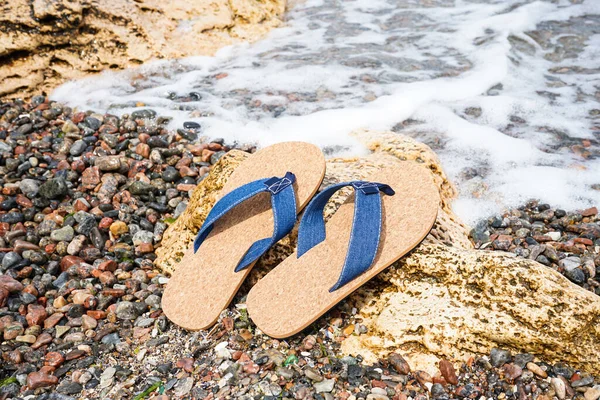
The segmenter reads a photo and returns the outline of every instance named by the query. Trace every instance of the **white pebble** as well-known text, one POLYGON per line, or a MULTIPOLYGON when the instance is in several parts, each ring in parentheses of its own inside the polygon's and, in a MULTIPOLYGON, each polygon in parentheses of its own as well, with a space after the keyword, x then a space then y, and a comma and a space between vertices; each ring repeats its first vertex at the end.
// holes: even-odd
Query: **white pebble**
POLYGON ((561 400, 565 399, 566 393, 566 388, 564 382, 559 378, 553 377, 555 378, 551 378, 551 383, 555 391, 555 393, 559 400, 561 400))
POLYGON ((553 241, 558 241, 561 237, 561 233, 559 232, 553 231, 555 232, 548 232, 546 235, 550 237, 553 241))
POLYGON ((136 358, 138 361, 142 361, 144 358, 147 352, 147 349, 145 348, 141 350, 140 350, 136 356, 136 358))
POLYGON ((169 278, 162 276, 158 278, 158 283, 161 284, 167 284, 169 282, 169 278))

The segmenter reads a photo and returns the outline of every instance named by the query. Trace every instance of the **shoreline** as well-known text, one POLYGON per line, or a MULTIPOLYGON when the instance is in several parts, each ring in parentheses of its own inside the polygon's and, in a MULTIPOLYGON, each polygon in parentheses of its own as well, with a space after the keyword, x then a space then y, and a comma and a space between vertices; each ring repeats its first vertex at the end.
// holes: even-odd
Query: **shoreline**
MULTIPOLYGON (((264 396, 306 398, 342 398, 393 399, 500 397, 536 395, 539 399, 584 392, 587 400, 600 398, 599 379, 558 364, 550 365, 529 355, 512 355, 500 349, 457 365, 444 361, 433 367, 437 372, 412 371, 398 352, 370 367, 358 357, 340 356, 339 343, 347 336, 364 334, 359 315, 343 301, 306 331, 289 340, 273 340, 258 332, 243 310, 244 293, 238 294, 217 325, 208 332, 187 333, 170 324, 160 310, 160 295, 168 279, 152 264, 166 226, 183 211, 194 187, 231 147, 252 153, 253 146, 233 145, 217 139, 202 141, 202 126, 191 123, 174 132, 163 128, 166 121, 150 110, 139 110, 126 117, 77 112, 35 95, 30 103, 0 103, 0 184, 0 266, 0 327, 4 340, 0 346, 3 363, 0 372, 0 396, 24 398, 36 392, 57 392, 67 396, 99 398, 135 395, 153 386, 173 397, 264 396)), ((565 212, 533 203, 477 224, 471 235, 485 249, 509 251, 526 258, 531 257, 562 273, 573 282, 600 295, 600 287, 593 285, 599 263, 600 234, 597 211, 565 212)))

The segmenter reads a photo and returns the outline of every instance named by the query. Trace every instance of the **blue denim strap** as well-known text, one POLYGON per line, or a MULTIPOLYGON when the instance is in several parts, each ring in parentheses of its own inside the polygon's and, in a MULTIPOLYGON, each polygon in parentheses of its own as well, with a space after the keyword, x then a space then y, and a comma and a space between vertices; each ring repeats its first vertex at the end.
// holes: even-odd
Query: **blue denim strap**
POLYGON ((271 202, 274 218, 274 229, 272 237, 260 239, 254 242, 234 270, 238 272, 248 267, 274 244, 292 230, 296 220, 296 203, 293 185, 296 179, 294 173, 288 172, 283 178, 276 177, 257 180, 239 187, 224 196, 213 206, 196 237, 194 241, 194 252, 197 252, 203 242, 213 229, 215 222, 240 203, 260 193, 267 192, 271 194, 271 202))
POLYGON ((383 193, 390 196, 395 194, 392 188, 385 184, 362 181, 352 181, 329 186, 316 196, 307 207, 299 225, 297 257, 300 257, 315 246, 325 240, 326 232, 323 211, 327 202, 334 193, 343 187, 352 186, 355 191, 355 206, 349 246, 343 268, 337 282, 330 288, 330 292, 337 290, 367 270, 373 262, 378 250, 382 222, 381 205, 381 198, 379 194, 383 193))

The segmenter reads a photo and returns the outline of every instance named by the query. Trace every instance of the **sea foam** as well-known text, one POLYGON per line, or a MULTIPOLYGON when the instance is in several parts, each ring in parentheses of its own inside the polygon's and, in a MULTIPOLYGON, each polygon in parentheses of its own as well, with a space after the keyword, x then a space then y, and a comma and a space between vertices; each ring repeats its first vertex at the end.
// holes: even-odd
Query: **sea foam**
POLYGON ((443 165, 461 192, 454 209, 469 223, 535 198, 569 210, 600 204, 600 162, 595 158, 598 142, 598 90, 600 43, 600 2, 589 0, 577 5, 565 0, 551 2, 514 0, 481 1, 439 0, 427 2, 404 0, 365 0, 343 1, 306 0, 288 12, 286 24, 255 44, 243 44, 224 48, 213 57, 196 57, 151 63, 134 70, 110 72, 80 81, 66 83, 54 91, 52 98, 80 108, 121 114, 131 112, 139 102, 173 118, 170 126, 177 129, 186 119, 202 123, 204 135, 242 142, 254 142, 262 146, 285 140, 304 140, 344 154, 361 154, 366 151, 348 133, 358 128, 393 129, 431 145, 438 152, 443 165), (202 95, 200 100, 183 102, 179 99, 192 91, 202 95))

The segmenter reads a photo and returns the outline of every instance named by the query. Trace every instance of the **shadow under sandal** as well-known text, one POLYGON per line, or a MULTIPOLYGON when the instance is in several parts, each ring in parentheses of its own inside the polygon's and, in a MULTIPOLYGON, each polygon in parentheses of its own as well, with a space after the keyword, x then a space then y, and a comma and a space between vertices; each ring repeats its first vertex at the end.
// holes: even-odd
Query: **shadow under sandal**
POLYGON ((300 142, 286 142, 267 147, 250 156, 233 172, 220 193, 220 198, 212 208, 193 243, 175 269, 162 297, 162 307, 167 317, 177 325, 190 330, 206 329, 216 322, 221 312, 231 301, 258 258, 277 242, 289 233, 295 225, 297 215, 317 191, 325 174, 325 159, 319 148, 311 144, 300 142))
POLYGON ((286 338, 301 331, 339 302, 418 245, 430 231, 436 219, 440 199, 430 171, 418 165, 406 162, 402 167, 386 168, 370 175, 367 180, 342 183, 330 186, 317 195, 307 207, 299 226, 297 251, 270 272, 251 289, 247 301, 248 312, 254 323, 267 335, 277 338, 286 338), (327 202, 336 191, 348 186, 355 190, 325 225, 322 212, 327 202))

